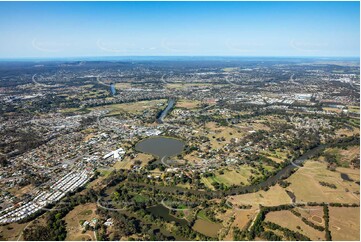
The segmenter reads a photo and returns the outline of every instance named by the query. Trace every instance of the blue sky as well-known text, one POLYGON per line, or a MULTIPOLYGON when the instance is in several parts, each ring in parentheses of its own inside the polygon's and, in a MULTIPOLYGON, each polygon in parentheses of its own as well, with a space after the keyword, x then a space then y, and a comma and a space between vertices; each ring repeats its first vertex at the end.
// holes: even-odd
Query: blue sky
POLYGON ((67 2, 63 3, 49 2, 0 2, 0 58, 49 57, 132 56, 306 56, 359 56, 360 48, 360 9, 359 2, 105 2, 67 2))

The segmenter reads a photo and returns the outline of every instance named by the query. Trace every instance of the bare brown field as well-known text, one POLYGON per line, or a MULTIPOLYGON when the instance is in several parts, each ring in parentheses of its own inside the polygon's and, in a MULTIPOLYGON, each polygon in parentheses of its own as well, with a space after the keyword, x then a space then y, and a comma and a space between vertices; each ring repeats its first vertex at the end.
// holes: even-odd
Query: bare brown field
POLYGON ((134 158, 127 156, 124 157, 124 159, 116 161, 116 162, 112 167, 112 169, 126 169, 128 170, 132 168, 136 163, 136 161, 139 161, 141 163, 137 164, 142 167, 146 165, 149 161, 153 159, 153 156, 148 154, 142 153, 137 153, 135 157, 134 158))
POLYGON ((195 151, 191 152, 190 154, 185 155, 183 159, 189 162, 197 163, 201 162, 202 159, 198 157, 197 152, 193 152, 195 151))
POLYGON ((339 108, 325 107, 321 108, 325 111, 336 113, 341 113, 341 109, 339 108))
MULTIPOLYGON (((230 226, 230 228, 228 232, 223 239, 224 240, 229 241, 233 240, 233 227, 237 227, 242 230, 246 229, 246 226, 248 222, 254 219, 258 212, 257 213, 256 209, 245 209, 241 210, 237 209, 235 209, 231 211, 231 214, 225 214, 225 216, 231 217, 231 215, 234 215, 235 219, 230 226)), ((222 216, 221 219, 225 220, 222 216)))
POLYGON ((92 240, 96 240, 95 236, 93 231, 87 231, 86 233, 82 233, 83 228, 81 224, 80 223, 81 220, 85 220, 89 221, 94 218, 97 218, 97 215, 95 214, 96 208, 96 204, 90 203, 86 204, 77 206, 71 211, 66 215, 64 219, 66 223, 67 235, 66 240, 73 241, 92 240))
POLYGON ((127 83, 121 82, 123 83, 115 83, 115 86, 117 90, 122 89, 127 89, 131 88, 131 83, 127 83))
POLYGON ((193 227, 192 228, 202 234, 213 237, 217 237, 218 233, 218 232, 222 227, 222 225, 220 224, 210 222, 203 219, 197 219, 193 227))
POLYGON ((114 115, 119 114, 124 112, 133 113, 137 113, 150 109, 155 109, 159 107, 161 106, 159 105, 165 105, 167 101, 166 99, 161 99, 157 100, 142 101, 130 103, 115 104, 107 105, 101 107, 91 108, 92 109, 102 110, 105 109, 110 111, 111 112, 107 115, 114 115))
POLYGON ((88 141, 95 136, 92 132, 91 134, 89 134, 85 137, 83 141, 86 142, 88 141))
POLYGON ((34 185, 30 184, 28 185, 27 185, 19 189, 18 187, 15 187, 8 190, 10 193, 17 197, 21 197, 23 195, 28 193, 34 189, 34 185))
POLYGON ((337 137, 346 136, 351 136, 355 134, 359 134, 360 132, 360 130, 355 128, 352 129, 354 130, 344 129, 340 129, 336 131, 336 133, 337 137))
POLYGON ((80 193, 80 194, 85 195, 87 191, 87 189, 90 189, 90 188, 95 190, 99 190, 103 188, 106 185, 102 182, 106 179, 106 176, 98 176, 98 178, 88 183, 87 182, 86 188, 88 188, 83 190, 80 193))
POLYGON ((300 213, 302 217, 303 217, 317 225, 324 226, 325 226, 325 222, 323 218, 324 214, 323 211, 323 207, 319 206, 306 206, 302 207, 298 207, 294 208, 294 210, 300 213))
POLYGON ((221 69, 225 72, 232 72, 237 71, 241 68, 237 67, 229 67, 221 69))
POLYGON ((0 226, 0 235, 2 236, 2 240, 12 241, 16 241, 19 237, 20 235, 20 239, 23 239, 23 237, 21 236, 24 229, 27 225, 29 223, 18 224, 20 223, 13 223, 11 224, 0 226))
POLYGON ((266 217, 265 221, 269 221, 278 224, 283 227, 285 227, 293 231, 302 233, 308 237, 312 240, 324 240, 325 238, 325 233, 317 230, 307 225, 298 217, 293 214, 290 211, 286 210, 282 210, 284 211, 279 211, 271 212, 266 215, 266 217), (297 228, 299 225, 300 229, 297 228))
POLYGON ((329 214, 330 220, 329 225, 333 241, 334 240, 345 240, 360 241, 360 207, 355 208, 335 207, 329 207, 329 214))
POLYGON ((249 221, 255 219, 253 218, 257 215, 257 211, 253 209, 246 209, 244 210, 235 210, 234 215, 235 215, 235 219, 232 225, 233 226, 235 226, 241 229, 245 229, 245 227, 249 221))
POLYGON ((192 87, 203 87, 216 86, 222 86, 219 84, 214 84, 212 85, 212 83, 168 83, 166 84, 167 88, 172 89, 186 89, 192 87))
POLYGON ((183 100, 178 100, 176 103, 175 107, 177 108, 181 108, 192 109, 199 107, 199 105, 202 103, 199 101, 193 100, 189 100, 181 99, 183 100))
POLYGON ((286 190, 278 185, 276 185, 271 187, 268 191, 264 191, 262 190, 255 193, 251 193, 239 195, 232 196, 231 195, 229 200, 232 204, 237 205, 252 205, 252 208, 258 208, 260 204, 264 206, 277 206, 283 204, 287 204, 291 203, 291 199, 290 198, 285 191, 286 190))
POLYGON ((262 123, 265 121, 261 120, 257 120, 253 122, 249 122, 245 124, 235 124, 234 126, 238 128, 241 132, 245 134, 249 134, 250 131, 266 130, 270 130, 270 128, 264 124, 262 123))
MULTIPOLYGON (((339 172, 327 170, 327 165, 324 163, 313 161, 308 161, 286 180, 292 184, 287 189, 292 191, 295 194, 297 202, 324 202, 331 203, 329 202, 350 203, 359 203, 359 195, 354 193, 359 191, 359 186, 353 182, 345 181, 342 179, 339 172), (319 181, 327 182, 336 185, 336 189, 320 185, 319 181)), ((358 171, 358 175, 360 170, 352 170, 354 171, 358 171)))
POLYGON ((225 144, 230 143, 231 138, 237 138, 242 136, 243 134, 242 133, 238 133, 238 128, 231 127, 217 126, 217 124, 213 122, 208 122, 205 127, 209 130, 209 132, 206 136, 210 139, 210 141, 212 148, 217 149, 223 147, 225 144), (220 141, 216 140, 219 138, 224 138, 224 141, 220 141))

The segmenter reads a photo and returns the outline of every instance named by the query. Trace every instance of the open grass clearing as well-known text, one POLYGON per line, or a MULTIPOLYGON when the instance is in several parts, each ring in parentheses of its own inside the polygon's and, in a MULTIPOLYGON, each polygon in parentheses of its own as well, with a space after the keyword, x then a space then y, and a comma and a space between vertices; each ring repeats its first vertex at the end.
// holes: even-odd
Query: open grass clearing
POLYGON ((157 110, 166 105, 167 101, 166 99, 158 99, 160 100, 155 100, 143 101, 128 103, 117 104, 105 105, 100 107, 92 108, 90 108, 95 110, 95 109, 99 110, 105 109, 111 111, 106 115, 110 116, 120 114, 126 112, 136 114, 134 113, 139 113, 148 110, 152 109, 157 110))
POLYGON ((341 240, 345 241, 349 240, 354 241, 360 241, 360 207, 355 208, 335 207, 329 207, 329 218, 330 216, 329 226, 332 236, 332 240, 341 240))
POLYGON ((269 221, 277 224, 281 226, 289 229, 293 231, 298 232, 305 235, 311 239, 312 240, 324 240, 325 238, 325 232, 319 231, 307 225, 298 217, 293 214, 290 211, 286 210, 282 210, 284 211, 279 211, 271 212, 267 213, 265 221, 269 221))
POLYGON ((317 225, 323 226, 323 227, 325 226, 325 222, 323 218, 324 214, 323 211, 323 207, 319 206, 304 206, 302 207, 298 207, 294 208, 295 211, 300 213, 302 217, 306 218, 307 220, 312 222, 317 225))
POLYGON ((86 233, 82 233, 83 229, 81 222, 86 221, 90 222, 93 218, 98 218, 96 214, 95 215, 96 208, 96 204, 90 203, 86 204, 77 206, 71 211, 66 215, 64 219, 66 223, 67 235, 66 240, 72 240, 70 241, 79 240, 95 240, 93 231, 87 231, 86 233))
POLYGON ((258 209, 259 205, 268 206, 277 206, 283 204, 287 204, 291 203, 291 199, 290 198, 285 191, 286 190, 278 185, 277 185, 270 187, 269 191, 264 191, 262 190, 255 193, 251 193, 232 196, 230 196, 228 201, 235 205, 252 205, 253 210, 254 209, 258 209))
POLYGON ((327 169, 327 164, 315 161, 308 161, 292 175, 286 180, 291 183, 287 188, 295 194, 297 202, 322 202, 355 203, 359 203, 359 195, 354 193, 359 191, 359 186, 353 182, 345 181, 341 178, 340 173, 335 171, 331 171, 327 169), (336 189, 320 185, 320 181, 336 185, 336 189))
POLYGON ((217 174, 214 180, 227 186, 236 185, 240 185, 242 182, 244 186, 245 185, 249 184, 248 180, 247 179, 252 175, 251 170, 253 169, 249 166, 243 165, 238 169, 236 170, 231 168, 229 169, 223 169, 224 174, 219 174, 217 171, 216 175, 217 174))
POLYGON ((202 102, 195 100, 191 100, 181 99, 177 101, 175 107, 178 108, 193 109, 199 107, 199 106, 201 103, 202 102))
MULTIPOLYGON (((16 241, 18 238, 22 233, 22 232, 27 225, 29 223, 21 223, 23 224, 16 223, 13 223, 9 224, 0 226, 0 235, 2 236, 2 240, 11 241, 16 241)), ((19 238, 23 239, 22 236, 19 238)))

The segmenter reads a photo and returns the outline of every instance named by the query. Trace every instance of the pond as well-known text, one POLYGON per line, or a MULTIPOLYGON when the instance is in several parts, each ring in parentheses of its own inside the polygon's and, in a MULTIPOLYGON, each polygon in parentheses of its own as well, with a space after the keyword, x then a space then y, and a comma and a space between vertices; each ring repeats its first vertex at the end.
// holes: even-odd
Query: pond
POLYGON ((343 173, 341 173, 341 178, 346 181, 351 181, 352 182, 353 181, 347 174, 343 173))
POLYGON ((150 213, 157 217, 160 217, 164 219, 165 221, 170 222, 174 221, 174 222, 178 223, 183 226, 184 226, 188 225, 188 221, 184 219, 176 218, 176 217, 171 215, 170 212, 170 210, 162 205, 163 204, 159 204, 157 205, 146 209, 150 212, 150 213))
POLYGON ((181 153, 185 147, 185 143, 182 141, 178 139, 169 137, 159 136, 153 136, 155 137, 148 138, 141 141, 137 144, 136 143, 135 149, 142 152, 151 154, 161 159, 164 157, 170 157, 181 153))

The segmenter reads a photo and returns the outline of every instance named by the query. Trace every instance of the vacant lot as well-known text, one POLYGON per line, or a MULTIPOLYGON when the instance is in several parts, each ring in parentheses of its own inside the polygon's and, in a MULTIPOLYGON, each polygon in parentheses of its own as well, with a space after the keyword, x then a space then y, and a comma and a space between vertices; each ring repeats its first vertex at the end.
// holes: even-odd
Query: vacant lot
POLYGON ((294 210, 300 213, 302 217, 306 218, 307 220, 312 222, 317 225, 325 227, 325 222, 323 218, 324 214, 323 211, 323 207, 319 206, 305 206, 303 207, 296 207, 294 210))
POLYGON ((360 237, 360 208, 351 208, 333 207, 329 207, 330 225, 330 229, 333 240, 355 240, 359 241, 360 237))
POLYGON ((307 225, 298 217, 293 214, 289 211, 287 210, 283 210, 285 211, 281 211, 271 212, 266 215, 266 217, 265 221, 269 221, 278 224, 283 227, 285 227, 293 231, 302 233, 308 237, 312 240, 324 240, 325 238, 325 233, 314 229, 311 227, 307 225))
POLYGON ((210 140, 211 146, 213 149, 217 149, 222 147, 226 144, 229 144, 232 138, 235 139, 239 138, 243 136, 243 134, 238 132, 240 130, 239 129, 235 127, 223 126, 219 126, 214 122, 208 122, 205 126, 208 132, 207 136, 210 140))
POLYGON ((110 111, 111 112, 107 115, 114 115, 119 114, 125 112, 134 113, 138 113, 151 109, 156 109, 160 108, 165 105, 166 105, 167 101, 166 99, 159 99, 161 100, 157 100, 143 101, 130 103, 116 104, 106 105, 101 107, 93 108, 91 109, 105 109, 110 111))
MULTIPOLYGON (((24 229, 28 223, 19 224, 17 223, 11 223, 13 224, 3 225, 5 226, 0 226, 0 233, 1 237, 0 238, 1 240, 5 240, 16 241, 22 233, 24 229)), ((23 239, 22 235, 19 239, 23 239)))
POLYGON ((149 161, 153 159, 153 156, 148 154, 143 153, 139 153, 133 158, 134 157, 125 156, 124 159, 116 161, 115 163, 110 170, 117 169, 124 169, 128 170, 132 168, 135 165, 143 167, 143 166, 147 165, 149 161))
POLYGON ((81 222, 85 221, 89 221, 90 222, 93 218, 97 218, 97 215, 95 214, 96 208, 96 204, 92 204, 88 203, 90 204, 81 205, 77 206, 65 216, 66 227, 67 231, 67 236, 66 240, 91 240, 96 240, 94 236, 94 232, 92 231, 87 231, 86 233, 82 233, 83 228, 81 222))
POLYGON ((198 215, 198 218, 195 223, 193 227, 193 229, 205 235, 212 237, 217 238, 218 232, 222 227, 222 225, 221 224, 212 222, 206 217, 201 214, 202 215, 198 215))
POLYGON ((194 100, 190 100, 180 99, 182 100, 178 100, 175 107, 178 108, 193 109, 198 107, 201 103, 200 101, 194 100))
POLYGON ((246 185, 250 183, 246 180, 252 175, 251 171, 251 167, 246 165, 242 165, 239 169, 235 169, 231 168, 223 170, 224 174, 222 174, 216 173, 216 178, 215 176, 214 180, 219 183, 222 183, 227 186, 235 185, 239 185, 241 184, 246 185))
POLYGON ((230 197, 229 202, 230 202, 235 205, 252 205, 252 208, 258 208, 260 204, 264 206, 275 206, 283 204, 287 204, 291 203, 291 200, 283 188, 278 185, 276 185, 271 187, 268 191, 264 191, 262 190, 255 193, 244 194, 240 195, 232 196, 230 197))
POLYGON ((167 83, 166 86, 169 89, 185 89, 193 87, 208 87, 212 85, 213 86, 217 86, 219 85, 208 83, 196 83, 192 82, 194 83, 167 83))
POLYGON ((351 130, 352 129, 341 128, 343 129, 338 129, 336 132, 337 137, 347 136, 351 136, 355 134, 359 134, 360 132, 359 128, 354 128, 351 130))
POLYGON ((257 213, 258 212, 253 209, 245 209, 243 210, 235 210, 234 215, 235 215, 235 219, 232 225, 233 226, 235 226, 241 229, 245 229, 245 227, 249 221, 253 219, 257 214, 257 213))
POLYGON ((131 88, 131 83, 127 83, 123 82, 121 83, 115 83, 116 90, 122 90, 131 88))
MULTIPOLYGON (((339 172, 335 171, 331 171, 327 169, 327 165, 324 163, 313 161, 308 161, 303 165, 305 166, 300 168, 286 180, 292 184, 286 188, 295 194, 297 202, 325 202, 354 203, 359 203, 359 195, 354 193, 359 191, 359 186, 351 181, 344 181, 341 177, 339 172), (336 189, 320 185, 320 181, 329 183, 335 185, 336 189)), ((359 172, 359 170, 351 170, 354 172, 359 172)))
POLYGON ((341 113, 341 109, 340 108, 326 107, 321 108, 325 111, 336 113, 341 113))

